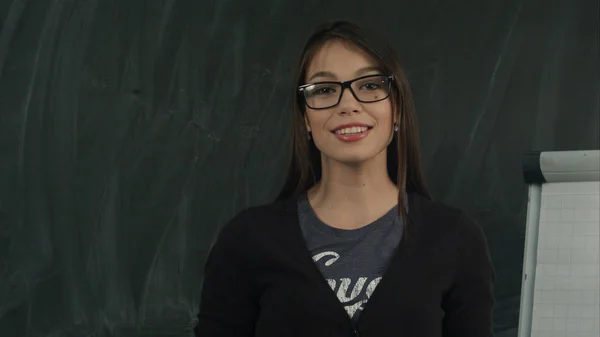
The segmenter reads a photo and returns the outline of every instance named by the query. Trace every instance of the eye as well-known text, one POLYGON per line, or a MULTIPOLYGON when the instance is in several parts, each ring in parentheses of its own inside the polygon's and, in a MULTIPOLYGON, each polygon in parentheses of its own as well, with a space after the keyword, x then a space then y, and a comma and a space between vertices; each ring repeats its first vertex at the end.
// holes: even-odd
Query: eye
POLYGON ((362 84, 360 88, 360 89, 373 90, 377 90, 381 88, 381 85, 377 83, 371 82, 367 82, 369 83, 362 84))
POLYGON ((319 96, 326 95, 330 95, 335 93, 337 88, 330 86, 321 85, 316 87, 311 90, 311 95, 321 95, 319 96))

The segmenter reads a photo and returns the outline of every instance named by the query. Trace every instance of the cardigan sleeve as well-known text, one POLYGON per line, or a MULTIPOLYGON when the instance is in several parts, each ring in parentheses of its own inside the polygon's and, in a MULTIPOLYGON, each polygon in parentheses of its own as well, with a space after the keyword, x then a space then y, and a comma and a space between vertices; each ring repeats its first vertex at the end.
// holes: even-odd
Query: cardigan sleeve
POLYGON ((495 273, 490 256, 486 238, 480 226, 463 214, 459 230, 458 257, 455 279, 450 289, 445 295, 442 303, 445 313, 443 324, 443 337, 493 337, 493 318, 495 273))
POLYGON ((258 310, 258 302, 252 280, 248 272, 246 261, 247 236, 243 232, 244 224, 244 211, 227 224, 223 228, 209 254, 204 269, 204 279, 201 293, 198 319, 198 323, 194 330, 196 337, 252 337, 258 310))

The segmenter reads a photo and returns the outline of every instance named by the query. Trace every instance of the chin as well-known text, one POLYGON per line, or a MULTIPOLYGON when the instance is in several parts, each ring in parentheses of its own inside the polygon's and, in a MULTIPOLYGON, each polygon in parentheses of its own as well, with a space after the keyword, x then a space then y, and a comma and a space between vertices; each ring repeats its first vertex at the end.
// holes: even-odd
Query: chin
POLYGON ((342 164, 354 166, 368 161, 374 159, 378 154, 371 151, 368 153, 361 151, 349 151, 345 153, 340 153, 339 151, 336 153, 326 157, 333 162, 341 163, 342 164))
POLYGON ((346 165, 358 165, 375 159, 381 156, 386 157, 386 153, 387 147, 383 140, 377 141, 377 140, 369 142, 362 142, 346 145, 346 146, 333 143, 325 144, 322 147, 316 146, 320 149, 322 158, 333 163, 338 163, 346 165))

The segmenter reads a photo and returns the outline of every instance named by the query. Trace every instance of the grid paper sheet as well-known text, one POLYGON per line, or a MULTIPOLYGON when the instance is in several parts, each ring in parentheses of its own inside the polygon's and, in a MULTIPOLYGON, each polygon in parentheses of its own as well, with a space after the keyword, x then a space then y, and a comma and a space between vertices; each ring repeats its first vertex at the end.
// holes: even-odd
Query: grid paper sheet
POLYGON ((579 182, 577 183, 551 183, 542 185, 542 200, 540 214, 537 260, 532 323, 532 337, 600 337, 600 273, 599 269, 600 263, 600 182, 579 182))

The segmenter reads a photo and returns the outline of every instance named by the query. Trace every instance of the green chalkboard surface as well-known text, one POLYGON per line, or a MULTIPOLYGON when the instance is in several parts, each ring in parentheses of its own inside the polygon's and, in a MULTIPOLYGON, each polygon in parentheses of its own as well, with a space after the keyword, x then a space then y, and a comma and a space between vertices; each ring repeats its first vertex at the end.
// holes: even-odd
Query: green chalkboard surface
POLYGON ((316 24, 331 18, 347 18, 368 24, 388 37, 402 56, 413 87, 422 135, 422 147, 428 185, 436 199, 461 207, 481 223, 488 235, 497 276, 496 336, 516 336, 520 291, 527 190, 521 175, 521 154, 528 150, 570 150, 599 148, 599 24, 597 0, 374 1, 110 0, 2 0, 0 10, 0 337, 79 337, 192 336, 205 259, 219 228, 241 208, 271 201, 283 183, 288 155, 288 131, 292 70, 304 39, 316 24))

